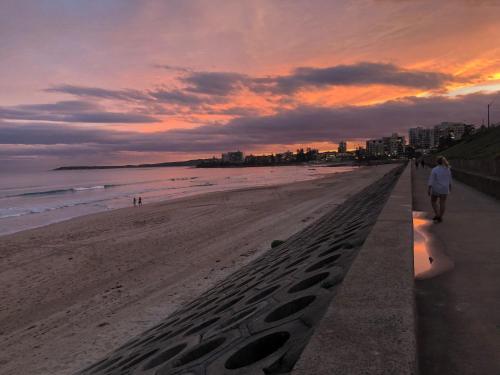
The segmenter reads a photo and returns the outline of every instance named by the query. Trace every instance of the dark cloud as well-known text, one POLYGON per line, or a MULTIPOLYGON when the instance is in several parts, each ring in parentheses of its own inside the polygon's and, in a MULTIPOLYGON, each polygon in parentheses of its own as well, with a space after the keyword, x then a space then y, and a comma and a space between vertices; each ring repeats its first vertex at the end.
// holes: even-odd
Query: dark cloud
POLYGON ((262 77, 252 77, 244 74, 228 72, 188 72, 178 79, 187 86, 183 89, 189 92, 218 96, 227 96, 235 93, 245 88, 260 93, 267 92, 287 95, 291 95, 300 90, 304 89, 319 88, 331 86, 371 85, 375 84, 407 87, 430 90, 437 90, 443 88, 448 82, 455 82, 459 79, 453 75, 436 72, 404 69, 392 64, 361 62, 356 64, 346 65, 340 65, 323 68, 302 67, 295 69, 290 75, 282 75, 262 77))
POLYGON ((319 68, 303 67, 295 69, 292 74, 288 75, 254 79, 254 90, 259 91, 269 91, 284 94, 292 94, 298 90, 310 88, 318 88, 330 86, 370 85, 375 84, 399 86, 433 90, 442 88, 445 84, 457 80, 451 75, 442 73, 403 69, 391 64, 386 64, 362 62, 357 64, 349 65, 340 65, 324 68, 319 68))
POLYGON ((94 87, 81 86, 64 84, 65 85, 58 85, 45 89, 46 92, 70 94, 79 97, 88 97, 114 100, 137 101, 146 101, 151 100, 151 97, 145 93, 139 90, 128 89, 118 90, 113 90, 94 87))
POLYGON ((249 78, 243 74, 227 72, 194 72, 180 79, 181 81, 187 85, 186 90, 188 91, 205 94, 225 96, 233 93, 239 90, 249 83, 249 78))
POLYGON ((204 113, 207 114, 219 115, 238 116, 243 116, 247 117, 252 116, 256 116, 260 113, 259 109, 250 107, 246 107, 234 106, 236 107, 232 107, 220 109, 209 109, 211 108, 206 109, 204 113))
MULTIPOLYGON (((115 90, 66 84, 49 87, 46 91, 56 93, 63 93, 83 98, 116 100, 129 102, 142 107, 138 112, 156 114, 160 115, 177 111, 184 113, 189 110, 199 113, 200 107, 204 106, 207 113, 217 111, 206 107, 216 104, 226 103, 232 95, 237 94, 244 90, 252 91, 258 94, 265 94, 269 100, 275 99, 272 94, 279 94, 283 100, 301 90, 322 88, 336 86, 369 85, 373 84, 398 86, 437 91, 444 88, 447 83, 457 81, 456 77, 444 73, 404 69, 392 64, 362 62, 357 64, 347 65, 340 65, 323 68, 302 67, 295 69, 290 75, 282 75, 262 77, 254 77, 243 74, 231 72, 197 72, 186 69, 165 65, 161 67, 165 69, 173 70, 181 73, 176 78, 183 87, 171 88, 162 87, 144 91, 128 89, 115 90)), ((235 116, 242 115, 249 116, 249 111, 232 111, 235 116)), ((39 110, 51 111, 47 104, 45 109, 40 107, 39 110)))
MULTIPOLYGON (((91 128, 74 127, 69 125, 41 124, 22 125, 9 123, 0 123, 0 143, 33 145, 29 155, 35 154, 36 145, 87 144, 90 150, 110 154, 118 152, 178 152, 193 153, 207 152, 212 153, 239 148, 248 151, 267 145, 281 144, 286 145, 329 141, 335 142, 341 139, 360 139, 388 135, 395 131, 406 135, 409 128, 417 125, 431 126, 444 121, 460 121, 478 123, 484 114, 486 106, 496 94, 468 94, 454 98, 439 96, 424 98, 411 97, 370 106, 354 107, 337 107, 331 108, 306 106, 268 116, 252 116, 236 118, 225 124, 213 124, 187 129, 181 129, 152 133, 125 132, 91 128)), ((500 117, 500 108, 493 108, 492 117, 495 123, 500 117)))
POLYGON ((56 93, 64 93, 79 97, 97 99, 104 99, 131 102, 151 108, 155 108, 159 114, 163 114, 165 110, 157 105, 177 105, 189 107, 196 107, 203 104, 212 104, 226 102, 225 98, 209 95, 202 95, 196 94, 187 90, 158 88, 152 90, 144 91, 128 89, 118 90, 112 90, 95 87, 90 87, 71 85, 58 85, 47 89, 44 91, 56 93))
POLYGON ((155 67, 171 71, 182 72, 191 72, 194 70, 184 67, 177 66, 165 64, 161 65, 162 64, 156 64, 155 67))
POLYGON ((41 104, 21 105, 9 107, 0 107, 0 119, 13 120, 38 121, 68 122, 91 123, 148 123, 160 121, 152 116, 139 113, 131 113, 109 112, 102 109, 94 103, 81 101, 62 101, 50 104, 41 104))
POLYGON ((88 111, 94 111, 102 108, 95 103, 86 101, 73 100, 71 101, 60 101, 55 103, 43 104, 20 105, 13 107, 21 111, 36 112, 58 112, 65 113, 79 111, 79 112, 88 111))
POLYGON ((110 143, 125 140, 118 138, 114 140, 113 133, 108 130, 82 128, 63 124, 29 123, 24 124, 0 121, 0 144, 37 145, 52 145, 65 144, 69 145, 91 143, 100 144, 104 145, 110 143))
POLYGON ((226 99, 219 98, 205 95, 195 95, 185 92, 181 90, 161 90, 151 91, 150 94, 153 97, 159 102, 164 103, 181 105, 189 107, 195 107, 204 104, 212 104, 224 102, 226 99))

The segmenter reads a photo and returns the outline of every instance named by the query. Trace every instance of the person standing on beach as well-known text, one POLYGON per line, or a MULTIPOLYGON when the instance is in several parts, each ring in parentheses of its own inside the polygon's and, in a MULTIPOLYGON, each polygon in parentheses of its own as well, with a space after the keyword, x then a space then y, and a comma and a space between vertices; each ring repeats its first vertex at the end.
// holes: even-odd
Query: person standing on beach
POLYGON ((415 158, 415 166, 417 170, 419 165, 419 160, 415 158))
POLYGON ((138 201, 139 206, 142 206, 142 197, 140 197, 139 196, 138 201))
POLYGON ((451 191, 451 185, 452 179, 449 164, 445 157, 439 156, 437 159, 437 166, 432 169, 428 182, 428 195, 431 196, 431 204, 435 213, 433 220, 437 222, 442 222, 442 219, 445 212, 447 196, 451 191), (438 198, 439 200, 439 206, 438 203, 438 198))
POLYGON ((136 207, 137 201, 136 202, 136 197, 134 197, 133 200, 133 206, 136 207))

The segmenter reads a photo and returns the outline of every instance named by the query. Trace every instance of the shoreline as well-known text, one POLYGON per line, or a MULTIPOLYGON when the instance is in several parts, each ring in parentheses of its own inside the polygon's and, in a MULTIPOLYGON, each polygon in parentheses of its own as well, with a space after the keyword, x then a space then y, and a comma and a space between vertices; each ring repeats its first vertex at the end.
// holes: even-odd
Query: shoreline
POLYGON ((0 353, 0 365, 9 374, 67 374, 79 370, 153 325, 188 301, 266 251, 274 239, 285 239, 304 228, 353 194, 370 184, 395 166, 388 165, 371 168, 361 168, 348 173, 295 183, 208 193, 144 206, 140 208, 125 208, 83 216, 47 226, 3 236, 0 245, 0 281, 4 287, 0 294, 4 305, 0 310, 0 343, 7 349, 0 353))
MULTIPOLYGON (((33 214, 23 215, 12 217, 0 218, 0 225, 3 220, 7 220, 6 225, 0 233, 0 237, 17 233, 27 230, 46 227, 46 226, 70 220, 80 217, 103 213, 131 207, 128 203, 126 206, 111 207, 103 208, 98 210, 93 206, 88 205, 81 206, 83 211, 70 213, 65 215, 64 212, 56 216, 56 211, 59 212, 59 209, 53 210, 47 210, 33 214)), ((301 179, 297 181, 289 181, 287 182, 277 181, 268 185, 266 184, 260 185, 256 182, 248 186, 239 186, 233 187, 221 185, 218 190, 196 191, 186 191, 182 196, 166 196, 159 199, 155 198, 146 205, 158 204, 175 201, 196 196, 221 192, 235 191, 243 189, 280 186, 290 184, 306 181, 310 181, 318 179, 327 178, 342 173, 350 172, 359 168, 351 166, 338 166, 341 167, 347 167, 352 169, 345 171, 337 171, 327 172, 309 179, 301 179)), ((63 210, 70 209, 81 204, 62 207, 63 210)), ((323 164, 316 167, 325 167, 323 164)))

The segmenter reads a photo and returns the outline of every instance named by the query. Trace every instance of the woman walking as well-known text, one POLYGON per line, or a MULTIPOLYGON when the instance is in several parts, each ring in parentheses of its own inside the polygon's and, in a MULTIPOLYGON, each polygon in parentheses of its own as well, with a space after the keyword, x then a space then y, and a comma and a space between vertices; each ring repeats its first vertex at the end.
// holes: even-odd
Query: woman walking
POLYGON ((449 164, 445 157, 441 156, 438 156, 437 161, 437 166, 432 169, 428 182, 428 195, 431 196, 431 203, 435 213, 433 220, 438 222, 442 222, 442 219, 445 212, 447 196, 451 191, 451 185, 452 179, 449 164))

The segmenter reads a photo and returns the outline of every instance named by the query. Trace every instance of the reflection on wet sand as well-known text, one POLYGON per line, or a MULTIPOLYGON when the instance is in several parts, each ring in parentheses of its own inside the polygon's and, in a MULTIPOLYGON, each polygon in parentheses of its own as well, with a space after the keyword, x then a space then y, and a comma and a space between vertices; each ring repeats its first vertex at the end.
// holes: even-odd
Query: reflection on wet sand
POLYGON ((431 278, 450 270, 454 268, 454 263, 452 259, 445 254, 440 248, 433 237, 430 228, 433 221, 426 217, 426 212, 413 211, 414 243, 414 270, 416 279, 424 279, 431 278))

